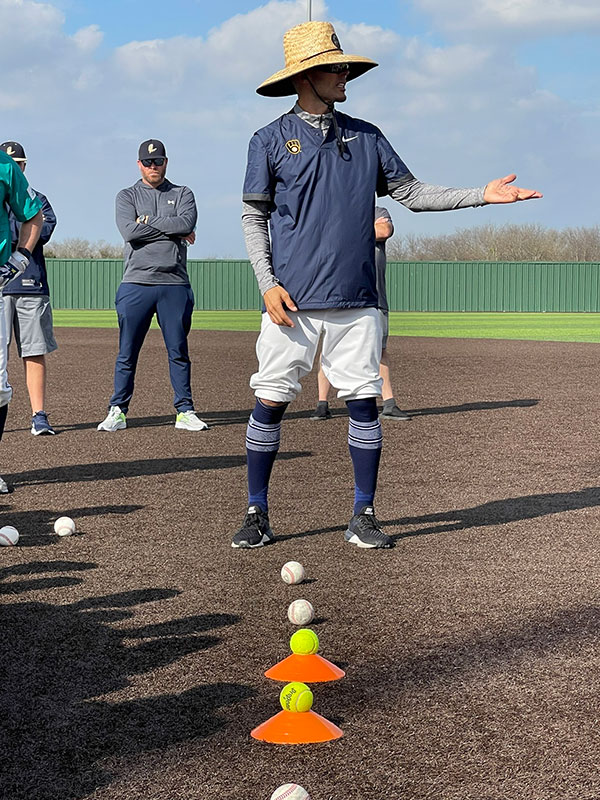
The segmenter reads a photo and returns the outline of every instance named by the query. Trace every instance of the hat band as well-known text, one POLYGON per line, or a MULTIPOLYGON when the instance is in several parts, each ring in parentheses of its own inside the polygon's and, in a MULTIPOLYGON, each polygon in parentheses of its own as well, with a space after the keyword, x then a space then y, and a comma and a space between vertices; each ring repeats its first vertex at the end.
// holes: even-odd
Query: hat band
POLYGON ((305 61, 309 60, 324 54, 333 52, 337 52, 343 55, 343 51, 339 48, 334 48, 327 50, 319 52, 320 53, 313 54, 300 60, 299 64, 305 61))

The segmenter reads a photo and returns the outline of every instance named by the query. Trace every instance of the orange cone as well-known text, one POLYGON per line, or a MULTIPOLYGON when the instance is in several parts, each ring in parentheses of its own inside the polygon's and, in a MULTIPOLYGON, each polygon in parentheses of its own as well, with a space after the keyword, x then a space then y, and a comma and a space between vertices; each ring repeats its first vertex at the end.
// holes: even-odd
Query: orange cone
POLYGON ((325 742, 343 737, 343 731, 334 724, 312 710, 304 712, 294 712, 283 710, 278 713, 251 731, 251 736, 255 739, 272 743, 285 744, 301 744, 325 742))
POLYGON ((266 677, 276 681, 301 681, 307 683, 325 682, 338 680, 345 676, 345 672, 331 662, 317 654, 302 655, 293 653, 269 669, 264 673, 266 677))

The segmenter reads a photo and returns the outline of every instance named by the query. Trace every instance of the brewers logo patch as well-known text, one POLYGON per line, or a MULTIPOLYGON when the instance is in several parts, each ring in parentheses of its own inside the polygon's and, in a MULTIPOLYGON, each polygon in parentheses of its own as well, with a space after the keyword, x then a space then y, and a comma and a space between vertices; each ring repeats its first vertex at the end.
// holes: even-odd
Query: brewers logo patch
POLYGON ((297 139, 291 139, 286 142, 285 145, 287 149, 291 154, 295 155, 301 153, 301 142, 297 139))
POLYGON ((331 38, 333 43, 336 48, 341 50, 341 45, 339 40, 336 34, 334 33, 333 33, 331 38))

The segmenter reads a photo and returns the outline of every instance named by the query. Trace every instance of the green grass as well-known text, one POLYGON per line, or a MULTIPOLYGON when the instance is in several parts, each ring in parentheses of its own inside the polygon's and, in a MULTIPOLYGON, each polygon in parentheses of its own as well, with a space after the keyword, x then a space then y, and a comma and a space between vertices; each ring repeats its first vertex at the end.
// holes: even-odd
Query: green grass
MULTIPOLYGON (((455 338, 516 339, 557 341, 600 342, 600 314, 538 313, 459 313, 391 312, 390 317, 390 335, 405 336, 455 338)), ((259 331, 261 315, 258 311, 197 311, 193 317, 193 329, 204 330, 259 331)), ((54 318, 56 327, 97 327, 114 328, 118 326, 115 311, 54 310, 54 318)))
MULTIPOLYGON (((258 331, 260 327, 261 314, 257 311, 203 311, 194 313, 192 325, 193 329, 205 330, 258 331)), ((53 310, 54 323, 56 327, 118 328, 116 311, 108 310, 58 310, 53 310)), ((155 318, 152 324, 153 329, 158 327, 155 318)))

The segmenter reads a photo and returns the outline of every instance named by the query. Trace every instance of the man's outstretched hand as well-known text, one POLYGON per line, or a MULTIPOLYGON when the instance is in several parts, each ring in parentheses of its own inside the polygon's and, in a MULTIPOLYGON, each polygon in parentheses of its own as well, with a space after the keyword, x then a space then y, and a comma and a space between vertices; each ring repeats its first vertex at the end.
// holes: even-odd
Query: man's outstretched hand
POLYGON ((510 184, 518 177, 514 174, 510 174, 505 177, 493 180, 488 183, 484 191, 484 200, 488 203, 494 204, 503 203, 511 203, 519 201, 537 198, 544 196, 539 192, 535 190, 524 189, 510 184))

